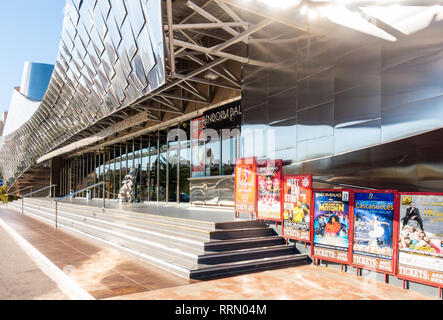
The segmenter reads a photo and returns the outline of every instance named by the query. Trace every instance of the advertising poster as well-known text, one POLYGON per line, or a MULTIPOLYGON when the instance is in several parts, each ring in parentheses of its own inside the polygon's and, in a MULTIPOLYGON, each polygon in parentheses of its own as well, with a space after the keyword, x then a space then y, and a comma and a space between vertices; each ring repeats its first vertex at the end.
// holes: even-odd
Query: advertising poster
POLYGON ((310 241, 311 200, 312 176, 310 175, 302 175, 298 176, 284 176, 283 187, 283 237, 304 241, 310 241))
POLYGON ((267 220, 281 220, 282 216, 281 213, 282 179, 282 160, 267 160, 257 163, 258 189, 257 218, 267 220))
POLYGON ((323 260, 328 260, 341 263, 349 263, 349 244, 350 220, 351 216, 350 211, 350 201, 351 191, 347 190, 324 190, 314 192, 314 211, 313 234, 313 256, 323 260))
POLYGON ((387 273, 393 274, 395 270, 393 259, 394 251, 395 192, 355 192, 354 197, 354 222, 353 245, 353 265, 359 267, 387 273))
POLYGON ((235 209, 236 213, 256 213, 257 184, 256 166, 256 162, 255 158, 245 158, 241 159, 237 159, 235 167, 235 209))
POLYGON ((191 135, 191 157, 192 161, 191 165, 192 177, 204 176, 205 170, 205 150, 204 141, 200 140, 204 127, 204 121, 203 117, 202 117, 191 120, 191 129, 190 127, 191 135))
POLYGON ((438 287, 443 287, 443 194, 422 194, 418 193, 408 194, 401 193, 400 197, 399 248, 398 276, 404 278, 437 286, 438 287))

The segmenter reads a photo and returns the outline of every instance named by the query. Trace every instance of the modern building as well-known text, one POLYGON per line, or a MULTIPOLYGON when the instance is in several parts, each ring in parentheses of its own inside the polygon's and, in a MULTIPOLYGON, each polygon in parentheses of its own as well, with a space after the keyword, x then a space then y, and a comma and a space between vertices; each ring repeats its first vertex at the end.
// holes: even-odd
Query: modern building
POLYGON ((5 131, 0 156, 0 165, 10 192, 32 185, 34 188, 57 184, 52 196, 62 196, 103 181, 105 187, 97 186, 91 194, 83 193, 81 197, 117 199, 127 174, 133 181, 133 201, 139 202, 189 203, 232 207, 234 198, 233 168, 236 158, 245 157, 282 159, 284 174, 313 174, 315 187, 361 187, 410 191, 443 191, 442 151, 443 127, 443 7, 435 1, 352 1, 182 0, 84 1, 68 0, 60 49, 48 88, 33 114, 13 130, 5 131))
MULTIPOLYGON (((311 173, 318 182, 404 190, 442 191, 439 146, 441 131, 441 88, 442 47, 440 34, 442 9, 439 5, 404 6, 379 3, 375 6, 361 1, 349 6, 316 4, 312 1, 282 9, 267 1, 174 1, 171 7, 161 1, 137 1, 123 5, 122 1, 67 1, 67 10, 59 53, 49 86, 35 113, 23 116, 19 127, 5 128, 1 165, 10 190, 17 190, 29 184, 57 183, 56 195, 63 195, 99 181, 105 180, 105 197, 116 198, 123 178, 134 167, 136 176, 136 201, 194 202, 232 205, 232 166, 235 158, 250 156, 283 158, 285 173, 311 173), (191 132, 197 118, 236 108, 236 116, 205 124, 220 133, 218 138, 197 142, 191 132), (187 135, 168 141, 168 132, 182 128, 187 135), (221 138, 221 129, 237 129, 233 136, 221 138)), ((35 94, 30 86, 14 94, 11 110, 24 101, 41 98, 41 86, 35 94)), ((26 65, 22 88, 33 81, 35 73, 49 73, 50 66, 26 65)), ((103 190, 97 189, 93 196, 102 197, 103 190)))
POLYGON ((15 131, 27 122, 33 115, 39 106, 47 90, 54 67, 53 65, 38 63, 33 63, 26 61, 24 65, 21 84, 19 87, 14 88, 11 98, 10 105, 8 111, 8 121, 4 120, 4 130, 2 135, 7 136, 15 131))

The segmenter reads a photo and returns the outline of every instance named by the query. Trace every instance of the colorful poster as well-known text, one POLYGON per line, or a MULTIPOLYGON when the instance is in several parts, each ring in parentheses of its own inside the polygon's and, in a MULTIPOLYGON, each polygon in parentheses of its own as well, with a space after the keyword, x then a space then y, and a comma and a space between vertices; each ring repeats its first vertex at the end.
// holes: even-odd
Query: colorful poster
POLYGON ((255 158, 245 158, 241 159, 237 159, 235 167, 235 209, 236 213, 256 213, 257 184, 256 166, 256 162, 255 158))
POLYGON ((192 177, 204 176, 205 172, 205 150, 204 141, 202 141, 202 134, 204 127, 204 121, 203 117, 202 117, 191 120, 191 129, 190 127, 191 135, 191 157, 192 161, 191 165, 192 177))
POLYGON ((257 219, 273 220, 281 220, 281 202, 282 180, 282 160, 267 160, 259 162, 257 165, 258 187, 257 219))
POLYGON ((314 191, 314 220, 313 255, 320 259, 335 261, 341 263, 349 263, 349 242, 350 220, 350 191, 323 190, 325 191, 314 191))
POLYGON ((398 276, 420 282, 422 282, 441 287, 443 286, 443 194, 425 194, 416 193, 412 194, 400 194, 399 249, 398 276))
POLYGON ((395 193, 371 192, 356 192, 354 196, 355 201, 354 210, 353 258, 353 263, 355 266, 387 273, 394 273, 393 253, 394 249, 394 210, 395 193))
POLYGON ((311 175, 302 175, 298 176, 284 176, 283 189, 283 237, 305 241, 310 241, 310 231, 311 199, 312 177, 311 175))

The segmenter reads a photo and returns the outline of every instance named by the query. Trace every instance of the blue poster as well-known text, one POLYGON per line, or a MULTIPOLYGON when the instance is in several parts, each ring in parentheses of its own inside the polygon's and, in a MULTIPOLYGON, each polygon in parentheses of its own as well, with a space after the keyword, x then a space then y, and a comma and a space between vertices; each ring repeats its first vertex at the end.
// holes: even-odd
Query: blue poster
POLYGON ((394 193, 355 193, 354 224, 354 238, 353 251, 354 253, 381 259, 392 260, 393 250, 393 233, 394 211, 394 193))
POLYGON ((349 244, 349 192, 337 192, 329 191, 321 192, 319 191, 314 193, 315 198, 314 211, 314 245, 325 248, 336 249, 347 252, 349 244))

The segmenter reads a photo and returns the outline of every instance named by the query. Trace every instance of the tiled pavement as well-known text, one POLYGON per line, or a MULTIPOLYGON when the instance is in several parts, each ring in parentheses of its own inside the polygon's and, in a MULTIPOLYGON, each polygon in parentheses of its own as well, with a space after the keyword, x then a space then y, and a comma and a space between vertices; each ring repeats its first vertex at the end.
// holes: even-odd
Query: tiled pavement
POLYGON ((178 277, 141 261, 117 250, 67 232, 55 229, 51 226, 21 214, 17 211, 0 207, 0 218, 10 226, 93 296, 97 299, 147 299, 151 300, 182 299, 186 300, 201 299, 257 299, 409 299, 432 299, 434 298, 411 291, 348 274, 332 269, 310 265, 273 270, 202 282, 191 281, 178 277))
POLYGON ((434 298, 393 286, 380 282, 372 281, 336 270, 318 266, 308 265, 268 271, 209 281, 183 286, 110 298, 114 299, 122 299, 165 300, 169 299, 186 300, 200 300, 204 299, 215 300, 234 300, 238 299, 249 300, 272 300, 276 299, 283 300, 314 300, 333 299, 360 300, 378 300, 382 299, 397 300, 422 300, 434 298))

